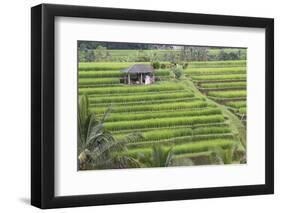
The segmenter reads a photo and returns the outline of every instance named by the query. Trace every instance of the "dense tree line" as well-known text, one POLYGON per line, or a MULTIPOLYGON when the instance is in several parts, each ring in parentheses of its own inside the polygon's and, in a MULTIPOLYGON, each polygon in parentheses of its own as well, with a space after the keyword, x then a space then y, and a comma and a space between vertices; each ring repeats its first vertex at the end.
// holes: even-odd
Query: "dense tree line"
POLYGON ((215 54, 211 54, 210 51, 214 48, 207 47, 185 46, 161 45, 150 44, 130 43, 103 42, 82 41, 78 41, 79 61, 82 62, 103 61, 136 62, 147 62, 164 61, 168 61, 174 63, 181 61, 203 61, 226 60, 246 60, 246 55, 241 53, 241 50, 237 49, 230 51, 225 51, 223 48, 215 54), (112 56, 110 50, 136 50, 134 54, 130 54, 121 56, 112 56), (160 54, 157 50, 169 50, 160 54), (156 50, 156 51, 145 51, 147 50, 156 50))
POLYGON ((123 49, 136 49, 134 50, 141 49, 145 50, 150 49, 155 49, 157 45, 148 44, 138 43, 129 43, 111 42, 103 42, 85 41, 78 41, 78 48, 80 51, 84 51, 96 49, 99 46, 105 47, 108 49, 118 49, 122 50, 123 49))

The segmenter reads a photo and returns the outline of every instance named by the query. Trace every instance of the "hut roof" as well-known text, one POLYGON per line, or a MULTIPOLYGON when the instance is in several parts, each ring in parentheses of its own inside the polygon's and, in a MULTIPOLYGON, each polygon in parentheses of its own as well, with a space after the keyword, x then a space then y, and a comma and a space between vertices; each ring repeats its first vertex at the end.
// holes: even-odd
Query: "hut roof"
POLYGON ((123 70, 123 72, 128 73, 149 73, 154 72, 154 70, 152 66, 151 65, 143 64, 136 64, 128 68, 123 70))

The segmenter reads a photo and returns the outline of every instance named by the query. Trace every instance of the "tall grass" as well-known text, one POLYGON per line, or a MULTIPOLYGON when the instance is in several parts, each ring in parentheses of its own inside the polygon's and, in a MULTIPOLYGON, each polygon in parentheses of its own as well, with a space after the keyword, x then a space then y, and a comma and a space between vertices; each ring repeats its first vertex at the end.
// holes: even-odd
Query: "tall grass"
POLYGON ((233 98, 246 97, 247 95, 247 91, 245 90, 235 90, 231 91, 218 91, 208 92, 208 96, 223 98, 233 98))
POLYGON ((108 77, 112 78, 113 77, 118 77, 120 78, 125 75, 123 72, 117 71, 79 71, 78 73, 78 77, 81 78, 104 78, 108 77))
POLYGON ((191 109, 186 110, 168 111, 153 112, 147 113, 120 113, 112 113, 107 120, 107 122, 117 121, 134 120, 140 120, 154 118, 178 117, 191 116, 208 115, 212 115, 221 114, 221 110, 217 108, 202 108, 204 109, 189 110, 191 109))
MULTIPOLYGON (((131 112, 144 111, 148 113, 149 112, 153 111, 170 110, 190 109, 193 108, 200 108, 207 107, 207 103, 204 101, 193 101, 191 102, 186 102, 188 103, 183 102, 175 103, 167 103, 151 104, 143 105, 139 104, 128 106, 116 106, 112 108, 112 112, 131 112)), ((99 114, 104 113, 107 109, 109 107, 93 107, 89 109, 91 110, 89 111, 99 114)))
POLYGON ((237 88, 246 87, 247 84, 246 81, 244 82, 228 82, 212 83, 202 83, 201 82, 200 87, 210 89, 215 88, 213 89, 218 88, 237 88))
MULTIPOLYGON (((192 153, 208 151, 209 150, 216 147, 228 148, 238 143, 234 140, 230 139, 215 139, 213 140, 204 140, 191 143, 182 144, 174 146, 173 151, 174 154, 179 154, 192 153)), ((150 155, 151 153, 151 148, 138 148, 136 149, 131 149, 126 152, 122 153, 123 154, 135 157, 137 157, 142 154, 150 155)), ((166 146, 165 149, 169 149, 170 146, 166 146)))
MULTIPOLYGON (((161 130, 168 130, 180 128, 190 128, 194 129, 202 127, 228 127, 229 125, 228 123, 223 121, 223 122, 220 121, 218 122, 203 123, 195 124, 179 125, 175 126, 161 127, 161 130)), ((135 132, 144 132, 156 130, 160 130, 159 129, 158 127, 148 127, 150 128, 143 127, 145 128, 134 129, 135 132)), ((129 129, 124 129, 126 130, 121 130, 111 131, 115 134, 123 134, 128 133, 126 134, 133 132, 129 129)), ((147 118, 150 119, 152 118, 147 118)))
MULTIPOLYGON (((167 90, 159 91, 142 91, 131 93, 133 92, 123 93, 119 93, 103 94, 91 94, 87 96, 90 98, 102 98, 106 96, 106 95, 110 95, 110 97, 123 96, 130 96, 134 95, 137 96, 148 95, 163 94, 167 94, 167 90)), ((182 92, 193 93, 188 89, 184 88, 185 89, 174 90, 169 91, 172 93, 182 92)), ((129 86, 118 85, 119 89, 121 86, 122 88, 129 87, 129 86)), ((106 91, 108 89, 110 89, 111 85, 106 87, 106 91)), ((131 88, 134 86, 130 86, 131 88)), ((135 87, 140 87, 138 86, 137 86, 135 87)))
POLYGON ((93 86, 103 84, 116 84, 120 83, 120 79, 118 78, 80 78, 78 82, 79 82, 79 85, 89 85, 91 84, 93 86))
POLYGON ((161 83, 163 84, 158 84, 139 86, 123 86, 111 88, 110 87, 102 88, 80 88, 79 90, 79 94, 89 94, 87 95, 95 94, 93 95, 102 94, 112 94, 129 93, 146 92, 152 92, 165 91, 169 91, 180 90, 185 88, 185 86, 181 84, 169 83, 161 83))
MULTIPOLYGON (((120 78, 126 76, 126 73, 123 72, 118 70, 97 70, 95 71, 79 71, 78 74, 79 78, 107 78, 118 77, 120 78)), ((155 72, 155 76, 168 76, 170 75, 170 71, 168 70, 156 70, 155 72)))
POLYGON ((195 135, 213 134, 228 133, 232 132, 231 131, 231 129, 227 127, 215 127, 210 126, 206 127, 201 127, 194 130, 193 133, 195 135))
POLYGON ((187 68, 185 71, 186 74, 193 75, 198 75, 215 74, 245 74, 246 70, 246 67, 222 67, 218 68, 187 68))
POLYGON ((226 140, 220 139, 222 140, 211 140, 201 141, 193 143, 189 143, 176 146, 175 147, 173 150, 175 154, 179 154, 190 153, 207 151, 208 150, 215 147, 220 147, 227 148, 232 146, 238 142, 231 140, 224 139, 226 140))
MULTIPOLYGON (((214 127, 210 126, 208 127, 204 127, 198 128, 193 130, 192 128, 184 128, 164 129, 160 129, 156 130, 148 131, 142 133, 143 137, 138 141, 156 141, 178 137, 196 135, 216 134, 225 133, 229 133, 232 131, 227 127, 214 127)), ((124 134, 120 134, 115 137, 120 138, 124 137, 124 134)))
POLYGON ((200 141, 205 140, 224 139, 229 139, 233 140, 234 138, 233 134, 231 133, 219 133, 221 134, 215 133, 217 134, 213 134, 195 135, 190 135, 178 137, 176 137, 165 139, 153 141, 154 140, 148 141, 144 141, 127 144, 127 145, 131 150, 131 148, 142 147, 149 147, 157 143, 157 144, 166 145, 170 145, 171 147, 171 144, 176 145, 185 144, 200 141))
POLYGON ((90 104, 91 103, 120 103, 134 101, 144 101, 163 100, 173 98, 189 98, 194 97, 194 94, 190 92, 186 91, 182 91, 184 92, 177 92, 154 94, 142 94, 138 95, 134 94, 126 95, 127 96, 122 95, 106 97, 89 97, 90 104))
POLYGON ((166 139, 176 137, 192 135, 192 129, 190 128, 182 128, 178 129, 164 130, 159 129, 161 130, 148 131, 143 133, 143 138, 139 141, 152 141, 166 139))
POLYGON ((88 71, 93 70, 91 71, 100 70, 119 70, 127 68, 130 66, 137 63, 131 62, 96 62, 85 62, 83 63, 79 63, 78 68, 79 70, 88 71))
POLYGON ((170 70, 156 70, 155 72, 155 76, 160 76, 158 77, 165 76, 169 76, 170 74, 170 70))
POLYGON ((97 107, 106 107, 112 104, 113 108, 118 107, 126 106, 127 107, 131 106, 133 107, 137 105, 140 105, 145 106, 143 105, 159 104, 178 103, 187 103, 197 101, 204 100, 203 98, 193 97, 189 98, 190 97, 185 98, 176 98, 164 99, 156 100, 158 99, 152 100, 143 100, 133 101, 123 102, 99 103, 90 103, 90 107, 92 108, 97 107))
POLYGON ((185 125, 192 124, 192 125, 196 124, 207 123, 216 122, 220 122, 224 121, 224 117, 221 115, 211 115, 207 116, 203 116, 185 117, 165 118, 146 119, 142 120, 125 121, 115 122, 109 122, 105 123, 105 126, 108 130, 117 131, 115 130, 133 129, 156 127, 165 127, 181 125, 185 125))
POLYGON ((188 66, 189 68, 206 67, 236 67, 234 66, 241 67, 246 66, 246 60, 229 60, 227 61, 198 61, 190 62, 188 66))
POLYGON ((246 80, 246 74, 226 74, 228 75, 224 74, 226 75, 208 75, 192 76, 193 81, 194 80, 206 80, 210 81, 214 80, 212 81, 225 80, 246 80))
POLYGON ((246 101, 230 101, 232 102, 228 102, 224 105, 229 106, 235 108, 247 107, 245 106, 247 105, 246 101))
POLYGON ((239 109, 239 113, 244 114, 246 114, 247 110, 246 111, 246 107, 242 107, 239 109))

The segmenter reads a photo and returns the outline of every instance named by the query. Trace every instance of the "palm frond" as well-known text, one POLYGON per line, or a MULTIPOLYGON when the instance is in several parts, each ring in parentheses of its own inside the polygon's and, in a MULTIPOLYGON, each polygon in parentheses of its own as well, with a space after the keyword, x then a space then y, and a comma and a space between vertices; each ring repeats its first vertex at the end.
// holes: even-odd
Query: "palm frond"
POLYGON ((172 160, 173 154, 173 147, 169 148, 166 152, 166 156, 168 156, 166 158, 165 167, 168 167, 170 164, 172 160))
POLYGON ((212 151, 211 157, 212 159, 215 163, 224 164, 230 164, 232 163, 234 154, 235 146, 233 146, 226 149, 224 149, 220 147, 218 147, 210 149, 210 151, 212 151))
POLYGON ((127 134, 123 139, 124 143, 134 143, 140 140, 141 139, 143 139, 143 134, 139 132, 132 132, 134 133, 127 134))
POLYGON ((102 123, 103 124, 110 115, 110 114, 112 110, 112 105, 109 105, 109 106, 106 111, 103 115, 101 119, 100 118, 100 123, 102 123))
POLYGON ((157 145, 153 145, 151 155, 151 159, 147 160, 148 164, 154 167, 165 167, 169 166, 172 160, 173 154, 172 149, 173 151, 173 147, 170 148, 166 150, 165 148, 160 145, 156 144, 157 145))
POLYGON ((79 143, 83 144, 84 143, 86 142, 87 133, 88 129, 89 116, 88 105, 88 100, 87 96, 83 95, 79 97, 78 114, 78 135, 79 143))
POLYGON ((135 142, 141 138, 142 138, 142 134, 138 133, 133 133, 126 136, 121 140, 116 141, 111 132, 105 129, 104 123, 109 116, 112 110, 111 105, 99 120, 94 113, 89 113, 88 107, 89 103, 88 98, 85 94, 79 97, 78 128, 78 155, 79 167, 80 169, 95 168, 119 168, 136 167, 140 167, 140 163, 135 159, 131 157, 127 156, 120 156, 115 153, 126 150, 126 144, 135 142))
POLYGON ((93 130, 96 130, 94 129, 98 124, 99 122, 98 121, 95 114, 93 112, 89 117, 89 121, 87 127, 86 126, 87 131, 86 136, 86 142, 90 136, 91 135, 93 130))

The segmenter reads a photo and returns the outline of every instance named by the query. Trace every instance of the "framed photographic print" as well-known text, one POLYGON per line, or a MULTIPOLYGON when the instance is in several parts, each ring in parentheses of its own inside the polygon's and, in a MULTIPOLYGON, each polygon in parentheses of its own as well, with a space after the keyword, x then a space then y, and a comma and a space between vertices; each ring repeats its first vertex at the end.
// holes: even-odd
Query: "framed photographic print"
POLYGON ((31 86, 32 90, 31 191, 31 204, 41 208, 51 208, 144 202, 266 194, 273 194, 274 188, 274 20, 269 18, 261 18, 122 9, 42 4, 31 8, 31 37, 32 41, 31 86))

